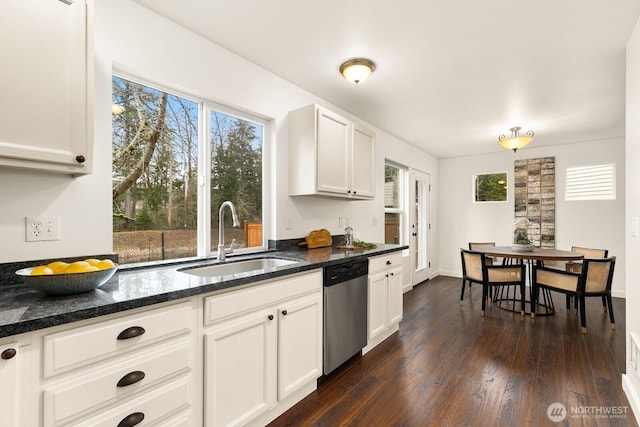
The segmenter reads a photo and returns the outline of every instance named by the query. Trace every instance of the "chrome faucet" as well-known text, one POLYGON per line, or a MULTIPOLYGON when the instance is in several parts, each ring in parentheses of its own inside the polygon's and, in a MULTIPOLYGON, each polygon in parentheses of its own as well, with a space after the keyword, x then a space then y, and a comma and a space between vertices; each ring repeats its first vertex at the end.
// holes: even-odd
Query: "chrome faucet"
POLYGON ((229 248, 225 248, 224 239, 224 207, 227 206, 230 208, 232 215, 234 228, 240 228, 240 225, 234 204, 230 201, 226 201, 221 204, 219 211, 219 235, 217 255, 217 259, 220 261, 225 261, 227 252, 232 254, 235 243, 235 239, 233 239, 231 243, 229 248))

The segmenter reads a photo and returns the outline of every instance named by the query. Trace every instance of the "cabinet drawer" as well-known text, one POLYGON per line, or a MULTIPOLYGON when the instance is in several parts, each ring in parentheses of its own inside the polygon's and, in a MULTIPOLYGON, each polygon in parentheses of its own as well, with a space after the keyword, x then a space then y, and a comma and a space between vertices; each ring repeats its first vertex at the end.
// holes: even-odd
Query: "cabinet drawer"
POLYGON ((191 427, 196 425, 192 412, 192 411, 188 410, 161 422, 156 427, 191 427))
POLYGON ((192 309, 188 303, 184 303, 119 318, 44 336, 43 368, 45 377, 47 377, 121 354, 171 336, 187 333, 192 329, 192 309), (131 337, 127 338, 127 332, 133 332, 131 337))
MULTIPOLYGON (((192 388, 189 378, 181 378, 177 380, 153 390, 141 396, 91 418, 79 423, 72 424, 77 427, 112 427, 118 425, 127 418, 143 418, 141 425, 156 425, 164 418, 178 411, 188 408, 192 400, 192 388)), ((136 425, 132 423, 128 425, 136 425)))
POLYGON ((402 265, 402 252, 399 251, 380 256, 369 258, 369 273, 375 273, 381 271, 387 270, 391 268, 395 268, 402 265))
POLYGON ((204 321, 205 325, 249 311, 262 307, 275 304, 279 301, 314 292, 320 292, 322 288, 322 270, 315 270, 310 273, 289 277, 272 282, 261 284, 248 288, 208 297, 204 299, 205 317, 204 321))
POLYGON ((91 408, 106 404, 117 399, 124 399, 144 390, 155 383, 189 369, 191 359, 188 339, 169 346, 163 346, 161 349, 131 358, 97 371, 93 371, 70 381, 47 388, 44 393, 44 417, 48 425, 54 425, 61 421, 91 408), (132 384, 126 385, 127 381, 132 384))

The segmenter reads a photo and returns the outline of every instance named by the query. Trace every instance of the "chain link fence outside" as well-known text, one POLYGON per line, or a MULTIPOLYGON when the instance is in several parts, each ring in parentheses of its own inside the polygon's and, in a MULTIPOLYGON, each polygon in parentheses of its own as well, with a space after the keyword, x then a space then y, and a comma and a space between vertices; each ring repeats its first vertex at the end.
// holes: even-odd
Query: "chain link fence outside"
MULTIPOLYGON (((197 256, 197 230, 191 229, 183 230, 157 230, 113 232, 113 251, 119 254, 119 262, 123 264, 192 257, 197 256)), ((244 229, 225 228, 225 242, 227 247, 234 238, 237 248, 244 247, 245 233, 244 229)), ((218 247, 218 232, 217 227, 211 238, 212 253, 218 247)))

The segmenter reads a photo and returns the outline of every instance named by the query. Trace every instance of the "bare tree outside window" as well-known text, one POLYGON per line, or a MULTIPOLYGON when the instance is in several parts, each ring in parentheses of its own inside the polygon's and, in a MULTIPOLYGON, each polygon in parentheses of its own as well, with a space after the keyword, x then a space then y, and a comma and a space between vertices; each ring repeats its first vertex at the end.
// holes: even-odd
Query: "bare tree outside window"
POLYGON ((245 226, 241 231, 230 227, 227 236, 236 240, 240 247, 262 246, 262 144, 263 126, 209 109, 204 104, 114 76, 112 82, 113 121, 112 133, 113 231, 114 251, 119 253, 122 264, 198 256, 198 215, 209 208, 212 222, 208 233, 211 237, 211 247, 217 248, 217 230, 218 208, 224 199, 233 201, 245 226), (198 206, 198 178, 199 174, 211 177, 206 191, 210 191, 210 207, 198 206), (206 140, 212 161, 207 171, 198 162, 199 144, 204 144, 206 140), (199 111, 206 111, 210 118, 211 128, 208 137, 199 136, 201 119, 199 111))

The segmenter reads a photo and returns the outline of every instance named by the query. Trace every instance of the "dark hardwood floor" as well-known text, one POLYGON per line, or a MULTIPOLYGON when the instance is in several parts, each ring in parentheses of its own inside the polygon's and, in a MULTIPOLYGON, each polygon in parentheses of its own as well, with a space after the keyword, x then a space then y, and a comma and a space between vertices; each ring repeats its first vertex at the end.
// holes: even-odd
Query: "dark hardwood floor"
POLYGON ((423 283, 404 295, 404 317, 398 332, 367 354, 340 368, 314 392, 273 422, 270 426, 553 426, 637 426, 621 385, 621 376, 625 368, 625 300, 614 298, 617 331, 611 332, 607 313, 603 312, 600 297, 587 300, 587 335, 581 334, 578 316, 564 313, 564 295, 554 294, 556 315, 532 319, 492 306, 484 318, 480 316, 481 288, 475 284, 470 294, 465 292, 465 306, 459 306, 460 278, 440 277, 423 283), (564 404, 568 414, 564 422, 554 423, 546 416, 549 405, 556 402, 564 404), (615 418, 602 413, 611 410, 624 413, 615 418), (587 411, 601 413, 594 415, 584 415, 587 411))

